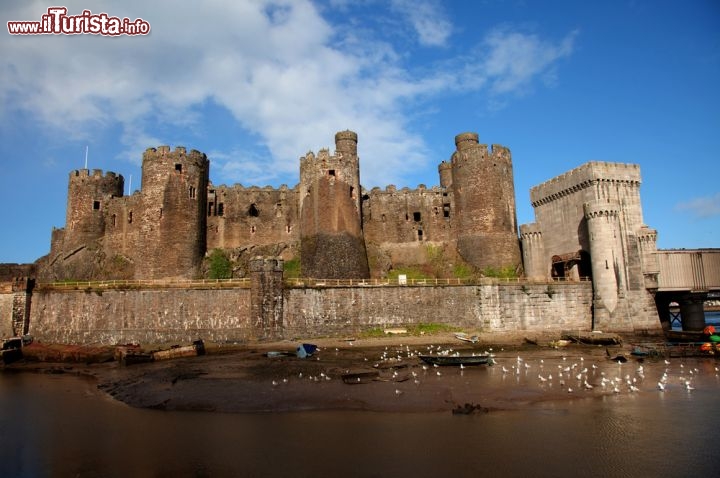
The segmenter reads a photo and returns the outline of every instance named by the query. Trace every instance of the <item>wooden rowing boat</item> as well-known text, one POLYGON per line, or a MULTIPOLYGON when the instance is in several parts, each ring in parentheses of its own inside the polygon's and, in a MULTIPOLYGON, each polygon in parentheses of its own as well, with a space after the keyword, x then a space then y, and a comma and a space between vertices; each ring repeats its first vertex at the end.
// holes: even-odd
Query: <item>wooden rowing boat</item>
POLYGON ((441 366, 457 366, 461 365, 466 366, 477 365, 492 364, 493 362, 490 354, 482 354, 478 355, 417 355, 421 360, 429 364, 441 366))

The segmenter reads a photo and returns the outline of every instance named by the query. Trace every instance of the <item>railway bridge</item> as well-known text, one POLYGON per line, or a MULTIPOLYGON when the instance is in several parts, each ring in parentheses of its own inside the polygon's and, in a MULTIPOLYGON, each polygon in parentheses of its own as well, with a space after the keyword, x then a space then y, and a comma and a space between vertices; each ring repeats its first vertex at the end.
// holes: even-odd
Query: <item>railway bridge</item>
POLYGON ((663 328, 670 329, 672 320, 679 317, 671 312, 671 304, 677 303, 679 307, 679 316, 683 330, 694 331, 703 329, 705 325, 704 306, 705 300, 720 300, 720 249, 682 249, 678 250, 657 250, 657 257, 658 272, 655 299, 658 311, 663 328))

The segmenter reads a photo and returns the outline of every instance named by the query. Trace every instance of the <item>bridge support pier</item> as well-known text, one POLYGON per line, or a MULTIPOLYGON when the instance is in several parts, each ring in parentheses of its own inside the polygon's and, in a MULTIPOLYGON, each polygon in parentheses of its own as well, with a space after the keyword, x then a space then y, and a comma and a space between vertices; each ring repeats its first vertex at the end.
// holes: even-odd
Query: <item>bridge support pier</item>
POLYGON ((687 331, 702 331, 705 326, 704 302, 707 298, 707 293, 689 293, 683 295, 678 301, 680 308, 680 312, 682 324, 682 330, 687 331))

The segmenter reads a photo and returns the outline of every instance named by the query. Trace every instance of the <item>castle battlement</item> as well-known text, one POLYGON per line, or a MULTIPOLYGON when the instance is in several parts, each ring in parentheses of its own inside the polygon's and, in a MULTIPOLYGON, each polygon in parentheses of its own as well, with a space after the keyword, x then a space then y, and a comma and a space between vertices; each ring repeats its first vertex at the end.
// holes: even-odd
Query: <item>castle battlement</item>
POLYGON ((530 189, 531 202, 533 206, 545 204, 594 185, 600 182, 623 183, 635 187, 640 186, 640 175, 639 166, 634 164, 616 163, 593 161, 585 164, 530 189))
POLYGON ((93 169, 92 172, 88 169, 80 169, 71 171, 69 175, 71 181, 77 178, 118 180, 122 180, 123 177, 114 172, 108 171, 104 173, 102 169, 93 169))

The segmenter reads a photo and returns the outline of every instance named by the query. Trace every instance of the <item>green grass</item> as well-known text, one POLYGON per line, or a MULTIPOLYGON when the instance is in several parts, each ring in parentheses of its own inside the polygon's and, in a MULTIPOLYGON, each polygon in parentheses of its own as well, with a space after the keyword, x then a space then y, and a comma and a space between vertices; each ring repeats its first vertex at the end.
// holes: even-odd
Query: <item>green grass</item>
POLYGON ((405 274, 408 280, 413 280, 432 279, 433 277, 422 270, 418 268, 414 267, 399 267, 388 272, 388 279, 393 280, 397 280, 399 275, 405 274))
POLYGON ((300 277, 301 268, 300 259, 298 258, 294 258, 284 262, 283 267, 283 272, 284 278, 296 278, 300 277))

